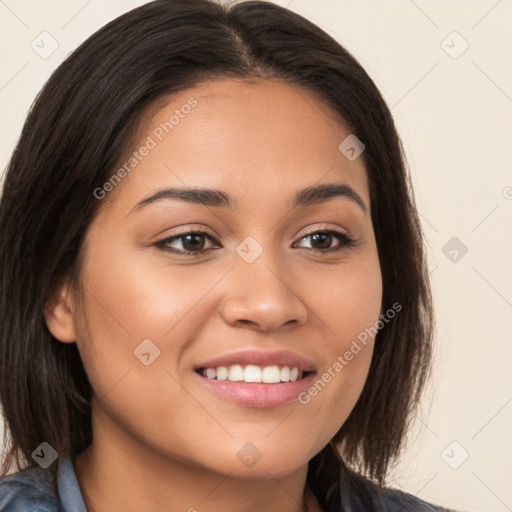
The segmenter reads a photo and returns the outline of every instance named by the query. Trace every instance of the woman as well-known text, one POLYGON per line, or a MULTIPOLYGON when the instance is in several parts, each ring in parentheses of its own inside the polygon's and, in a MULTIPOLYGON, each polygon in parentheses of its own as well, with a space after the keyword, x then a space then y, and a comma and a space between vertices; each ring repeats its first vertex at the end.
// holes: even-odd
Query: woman
POLYGON ((441 510, 412 496, 384 487, 388 468, 400 452, 407 425, 429 371, 433 324, 431 298, 421 232, 400 143, 389 110, 371 79, 351 55, 322 30, 296 14, 267 2, 243 2, 229 8, 208 0, 158 0, 121 16, 90 37, 56 70, 35 102, 7 171, 0 207, 0 230, 2 382, 0 392, 11 442, 4 463, 4 475, 15 462, 18 473, 0 479, 0 510, 133 511, 330 511, 441 510))

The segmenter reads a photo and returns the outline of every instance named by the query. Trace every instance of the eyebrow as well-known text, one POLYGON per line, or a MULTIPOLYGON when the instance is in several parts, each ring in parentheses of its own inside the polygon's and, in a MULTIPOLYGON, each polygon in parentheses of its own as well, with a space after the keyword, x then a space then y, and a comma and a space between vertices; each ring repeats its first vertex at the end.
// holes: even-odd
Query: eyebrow
MULTIPOLYGON (((137 203, 130 213, 140 209, 152 203, 166 199, 172 199, 179 200, 190 203, 219 208, 228 208, 234 210, 238 208, 238 201, 219 189, 190 188, 164 188, 143 199, 137 203)), ((368 209, 365 203, 352 187, 346 184, 340 183, 329 183, 308 187, 296 192, 292 205, 293 209, 310 206, 329 200, 335 197, 340 197, 348 199, 354 202, 366 213, 368 209)))

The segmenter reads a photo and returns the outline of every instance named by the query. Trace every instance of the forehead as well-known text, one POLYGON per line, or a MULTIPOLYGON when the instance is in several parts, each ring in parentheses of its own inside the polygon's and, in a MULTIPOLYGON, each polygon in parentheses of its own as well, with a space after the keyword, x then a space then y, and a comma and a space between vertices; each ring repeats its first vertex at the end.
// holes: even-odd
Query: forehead
POLYGON ((369 205, 366 171, 362 157, 351 161, 339 149, 339 145, 351 134, 337 113, 310 92, 296 85, 261 79, 250 81, 226 79, 206 83, 160 100, 149 109, 142 120, 130 147, 114 171, 123 166, 128 171, 115 192, 123 206, 132 208, 144 195, 161 187, 197 187, 230 190, 239 197, 241 203, 261 207, 264 202, 288 200, 295 190, 322 183, 343 182, 356 189, 367 205, 369 205))

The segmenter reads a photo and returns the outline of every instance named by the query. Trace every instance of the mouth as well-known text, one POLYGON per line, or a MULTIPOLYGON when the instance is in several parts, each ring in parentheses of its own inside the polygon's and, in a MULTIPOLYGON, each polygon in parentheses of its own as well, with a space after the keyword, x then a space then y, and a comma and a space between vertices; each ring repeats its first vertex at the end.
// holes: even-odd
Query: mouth
POLYGON ((238 364, 227 366, 221 366, 195 369, 196 373, 211 380, 237 382, 271 384, 275 384, 299 381, 312 372, 303 371, 296 366, 281 366, 277 365, 261 366, 251 364, 243 366, 238 364))
POLYGON ((195 367, 194 371, 200 380, 199 382, 221 399, 239 405, 256 408, 269 408, 281 406, 296 401, 300 393, 304 391, 311 383, 316 372, 316 367, 313 362, 298 355, 287 351, 283 351, 268 353, 257 351, 245 351, 217 358, 203 363, 195 367))

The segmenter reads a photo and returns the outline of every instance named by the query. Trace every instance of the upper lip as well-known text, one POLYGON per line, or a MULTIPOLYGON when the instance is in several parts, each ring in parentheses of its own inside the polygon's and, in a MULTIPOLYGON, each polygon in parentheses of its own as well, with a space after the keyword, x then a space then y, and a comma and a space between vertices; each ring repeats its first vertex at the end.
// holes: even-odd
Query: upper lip
POLYGON ((295 367, 305 372, 316 371, 315 365, 312 361, 292 352, 283 350, 279 351, 268 351, 246 350, 224 355, 204 362, 195 366, 195 370, 207 368, 215 368, 221 366, 229 366, 237 364, 242 365, 247 365, 266 366, 277 365, 295 367))

